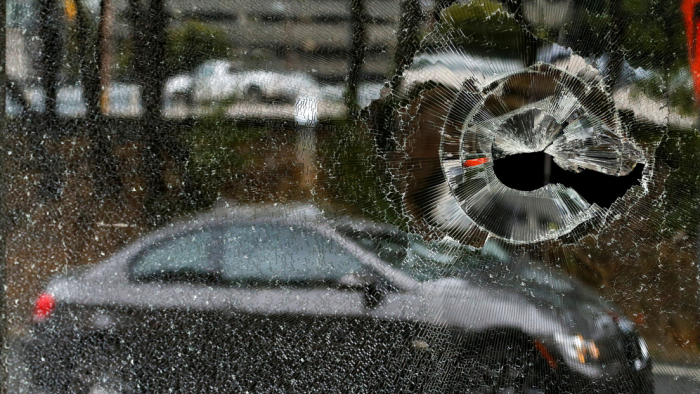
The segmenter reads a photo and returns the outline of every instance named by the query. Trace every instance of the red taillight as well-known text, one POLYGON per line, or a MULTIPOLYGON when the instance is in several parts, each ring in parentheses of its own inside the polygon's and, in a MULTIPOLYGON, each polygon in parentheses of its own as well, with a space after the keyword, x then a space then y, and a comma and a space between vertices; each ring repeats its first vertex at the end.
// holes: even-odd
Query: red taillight
POLYGON ((38 298, 36 302, 34 310, 33 315, 34 320, 38 322, 47 319, 50 315, 55 307, 55 300, 52 294, 46 293, 42 293, 38 298))

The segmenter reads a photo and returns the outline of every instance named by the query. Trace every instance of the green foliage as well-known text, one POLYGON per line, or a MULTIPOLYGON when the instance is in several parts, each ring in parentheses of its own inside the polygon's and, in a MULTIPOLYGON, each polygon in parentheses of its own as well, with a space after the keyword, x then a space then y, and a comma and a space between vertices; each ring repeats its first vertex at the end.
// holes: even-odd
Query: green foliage
POLYGON ((374 137, 365 127, 358 126, 353 122, 347 122, 332 128, 325 138, 321 138, 318 151, 321 187, 334 205, 342 206, 355 214, 361 214, 376 221, 401 225, 402 218, 392 200, 392 194, 390 190, 391 180, 383 162, 377 153, 374 137))
POLYGON ((132 41, 129 39, 121 39, 123 40, 118 40, 115 46, 118 50, 114 52, 113 67, 114 76, 123 78, 127 77, 131 73, 133 73, 134 55, 132 41))
POLYGON ((211 26, 202 22, 194 21, 187 21, 183 26, 171 29, 168 34, 168 39, 166 55, 169 73, 187 72, 191 71, 205 60, 217 58, 226 58, 231 44, 228 35, 222 30, 211 26))
POLYGON ((488 0, 475 0, 465 4, 456 4, 444 10, 442 14, 443 23, 438 26, 439 40, 446 40, 471 52, 481 52, 493 55, 518 56, 517 48, 523 31, 513 17, 499 3, 488 0))
POLYGON ((213 203, 230 182, 252 165, 255 157, 254 153, 247 149, 249 141, 258 140, 269 131, 261 127, 237 126, 233 120, 225 118, 222 111, 216 111, 214 114, 197 120, 191 130, 183 136, 183 142, 191 154, 187 166, 187 171, 192 181, 196 185, 199 195, 197 205, 201 207, 207 206, 213 203))
POLYGON ((666 137, 658 149, 656 157, 670 170, 664 189, 663 206, 665 214, 662 230, 668 232, 672 236, 675 232, 680 231, 695 238, 700 224, 700 216, 697 208, 700 204, 700 153, 700 135, 697 130, 674 128, 670 128, 666 137))
POLYGON ((614 20, 612 9, 617 3, 613 1, 602 2, 594 0, 575 1, 574 16, 563 28, 564 44, 572 47, 575 51, 583 56, 597 57, 612 50, 622 53, 632 67, 642 67, 646 69, 667 70, 679 67, 679 63, 687 65, 686 54, 686 41, 679 0, 668 1, 656 0, 621 0, 618 21, 614 20), (621 23, 623 33, 621 37, 614 36, 613 27, 616 23, 621 23))
POLYGON ((695 104, 693 84, 689 74, 686 69, 681 68, 671 73, 668 84, 660 74, 656 74, 649 78, 635 82, 635 87, 631 92, 631 98, 637 98, 641 93, 650 98, 662 102, 667 100, 670 107, 674 111, 686 116, 693 116, 697 114, 697 108, 695 104))
POLYGON ((625 31, 624 48, 628 60, 633 67, 641 66, 648 69, 655 68, 668 68, 674 63, 681 62, 686 63, 686 40, 682 16, 680 10, 680 1, 642 0, 626 0, 622 4, 627 23, 625 31))
POLYGON ((613 48, 624 54, 626 60, 634 67, 642 67, 646 69, 669 70, 687 66, 685 33, 678 0, 671 2, 656 0, 623 0, 620 6, 624 34, 618 42, 611 29, 615 22, 611 8, 614 3, 589 0, 575 2, 573 17, 560 31, 541 26, 520 26, 513 16, 500 3, 489 0, 476 0, 465 4, 456 4, 443 11, 443 22, 438 28, 439 36, 472 52, 486 52, 492 55, 517 56, 525 28, 542 40, 554 42, 570 46, 580 55, 597 57, 613 48))

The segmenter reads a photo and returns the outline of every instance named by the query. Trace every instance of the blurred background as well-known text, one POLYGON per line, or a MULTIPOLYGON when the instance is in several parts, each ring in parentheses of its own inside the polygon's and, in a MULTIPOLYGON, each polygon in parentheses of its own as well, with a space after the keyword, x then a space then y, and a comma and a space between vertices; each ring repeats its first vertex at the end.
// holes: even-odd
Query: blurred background
POLYGON ((645 336, 655 359, 668 364, 696 364, 700 356, 700 269, 697 264, 700 191, 700 139, 686 31, 680 1, 635 0, 533 0, 456 2, 449 0, 283 0, 273 1, 107 0, 7 0, 7 125, 4 140, 8 330, 11 338, 20 338, 26 331, 35 298, 51 275, 96 263, 137 237, 182 215, 209 209, 222 200, 238 203, 312 202, 327 209, 409 228, 394 181, 381 152, 381 144, 361 120, 371 102, 403 89, 403 95, 432 78, 410 70, 417 50, 432 45, 427 38, 437 29, 454 44, 488 59, 511 59, 531 66, 546 52, 550 59, 568 47, 599 71, 639 143, 654 147, 654 176, 644 204, 631 206, 621 217, 609 218, 601 232, 561 245, 540 244, 523 250, 597 288, 602 296, 618 304, 645 336))

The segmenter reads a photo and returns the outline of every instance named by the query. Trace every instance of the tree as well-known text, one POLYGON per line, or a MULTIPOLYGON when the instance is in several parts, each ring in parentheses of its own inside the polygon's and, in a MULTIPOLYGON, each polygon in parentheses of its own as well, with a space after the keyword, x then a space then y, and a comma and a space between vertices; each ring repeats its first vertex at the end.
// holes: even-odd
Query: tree
POLYGON ((164 82, 166 74, 166 40, 167 18, 164 7, 164 0, 151 0, 146 7, 141 0, 129 0, 129 14, 132 25, 132 42, 134 53, 134 72, 137 79, 143 85, 142 95, 145 112, 141 127, 141 134, 143 138, 142 160, 143 164, 143 173, 146 179, 146 190, 144 202, 144 212, 149 223, 157 226, 167 220, 165 209, 164 198, 167 188, 164 178, 165 152, 165 126, 161 116, 161 108, 164 82))
POLYGON ((46 102, 45 104, 47 117, 50 122, 55 122, 57 115, 56 109, 57 87, 57 83, 61 65, 61 46, 60 25, 57 6, 58 2, 54 0, 40 0, 39 5, 39 35, 41 42, 41 52, 40 59, 42 67, 42 86, 46 95, 46 102))
POLYGON ((395 71, 391 81, 392 90, 398 85, 406 68, 412 63, 414 55, 418 49, 420 44, 420 39, 419 35, 422 12, 419 0, 402 0, 401 5, 401 17, 399 23, 399 29, 397 35, 397 46, 394 58, 394 63, 395 71))
POLYGON ((108 87, 102 76, 102 69, 109 66, 104 61, 104 57, 108 49, 108 43, 106 37, 106 27, 110 4, 110 0, 101 0, 98 26, 93 26, 89 19, 89 15, 83 2, 77 2, 77 13, 78 35, 81 46, 80 54, 81 60, 80 71, 87 110, 87 120, 86 129, 90 143, 90 158, 92 162, 92 176, 95 192, 100 197, 113 196, 121 190, 121 181, 118 174, 118 169, 109 137, 107 127, 105 127, 101 104, 103 92, 108 87))
POLYGON ((362 65, 363 65, 367 48, 366 37, 366 30, 367 18, 364 0, 351 0, 352 38, 350 69, 347 81, 346 104, 348 111, 348 118, 352 119, 356 119, 359 113, 358 96, 358 86, 361 81, 362 73, 362 65))
POLYGON ((36 156, 36 170, 42 176, 38 188, 42 199, 54 199, 59 196, 61 184, 61 175, 58 173, 56 163, 52 163, 45 149, 44 139, 53 135, 57 130, 57 84, 61 66, 62 45, 60 31, 60 22, 56 0, 39 0, 39 35, 41 43, 41 52, 40 57, 42 86, 45 93, 45 124, 40 128, 31 128, 28 136, 29 142, 36 156))
POLYGON ((190 72, 205 61, 211 59, 222 59, 227 57, 231 43, 225 31, 200 21, 186 21, 181 28, 169 30, 167 39, 166 58, 168 73, 190 72))

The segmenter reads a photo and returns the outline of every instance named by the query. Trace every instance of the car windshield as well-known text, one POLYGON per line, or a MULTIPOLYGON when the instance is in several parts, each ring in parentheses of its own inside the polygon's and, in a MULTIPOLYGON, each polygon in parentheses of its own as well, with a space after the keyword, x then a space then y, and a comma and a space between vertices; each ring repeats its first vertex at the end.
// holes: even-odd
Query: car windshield
MULTIPOLYGON (((440 241, 426 241, 421 237, 396 231, 390 231, 383 234, 375 234, 362 231, 360 230, 339 230, 364 249, 374 254, 385 262, 409 275, 416 280, 423 282, 446 278, 466 279, 483 286, 494 286, 505 287, 529 294, 536 294, 541 298, 560 301, 560 295, 581 287, 565 277, 561 271, 525 259, 504 261, 499 259, 493 251, 489 253, 463 245, 450 238, 446 238, 440 241)), ((591 299, 589 290, 584 289, 586 298, 591 299)), ((498 246, 491 246, 492 250, 498 246)))
POLYGON ((403 271, 418 281, 427 281, 449 277, 462 277, 478 269, 483 269, 493 260, 482 257, 480 253, 473 248, 461 245, 453 240, 434 241, 430 242, 424 240, 419 236, 401 233, 378 235, 357 231, 351 231, 345 235, 364 249, 371 252, 390 265, 403 271))

